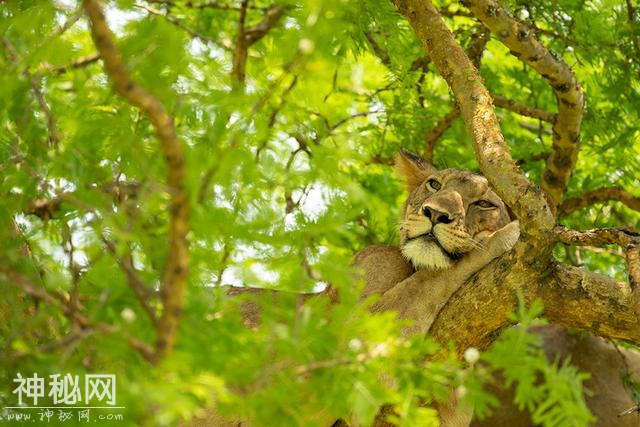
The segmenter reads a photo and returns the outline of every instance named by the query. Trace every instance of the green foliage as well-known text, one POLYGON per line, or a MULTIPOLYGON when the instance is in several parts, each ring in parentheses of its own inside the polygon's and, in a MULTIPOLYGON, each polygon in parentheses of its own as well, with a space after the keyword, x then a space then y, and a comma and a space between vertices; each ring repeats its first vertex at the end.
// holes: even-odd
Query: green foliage
MULTIPOLYGON (((113 92, 99 60, 75 67, 68 65, 96 52, 85 21, 76 19, 76 1, 11 0, 0 3, 0 194, 0 319, 0 403, 14 406, 15 373, 113 373, 118 375, 118 405, 126 407, 124 425, 169 425, 204 414, 203 408, 215 407, 225 415, 248 418, 262 425, 326 425, 326 420, 345 417, 367 424, 383 402, 395 406, 397 422, 405 426, 435 425, 436 415, 421 403, 446 398, 449 390, 464 384, 479 415, 496 406, 495 398, 479 391, 489 372, 499 370, 518 388, 518 403, 544 425, 585 425, 589 419, 580 392, 584 377, 563 361, 546 364, 538 338, 525 332, 539 311, 523 311, 515 319, 525 326, 510 329, 483 357, 487 367, 464 368, 453 356, 426 361, 438 351, 430 340, 402 340, 392 314, 372 315, 360 303, 349 259, 367 244, 394 244, 403 192, 391 169, 392 158, 401 146, 422 153, 424 134, 450 110, 453 100, 443 79, 423 60, 424 52, 411 30, 388 1, 303 0, 291 3, 285 17, 249 50, 245 91, 232 91, 231 68, 241 1, 228 1, 229 8, 192 7, 205 1, 140 1, 160 15, 141 9, 129 0, 107 2, 107 17, 134 78, 156 95, 173 115, 186 155, 190 218, 190 274, 176 350, 159 366, 152 366, 127 342, 130 337, 153 345, 156 332, 120 264, 129 257, 139 279, 153 292, 159 283, 167 253, 168 202, 161 151, 149 120, 113 92), (241 318, 245 297, 226 298, 221 285, 264 287, 285 292, 277 304, 262 300, 261 326, 248 329, 241 318), (341 302, 330 309, 320 299, 301 307, 293 293, 319 291, 328 283, 339 291, 341 302), (34 301, 6 272, 15 271, 55 296, 54 301, 34 301), (79 330, 61 308, 75 297, 92 326, 79 330), (33 201, 59 199, 61 203, 41 218, 33 215, 33 201), (104 238, 114 243, 115 255, 106 249, 104 238), (60 139, 52 141, 52 119, 60 139)), ((638 59, 633 47, 640 35, 625 15, 623 1, 550 3, 512 1, 509 5, 519 17, 527 12, 544 31, 539 37, 570 63, 586 90, 589 108, 583 127, 581 156, 569 190, 572 196, 607 184, 636 188, 640 157, 638 59)), ((491 92, 552 112, 556 102, 547 84, 492 39, 483 58, 482 74, 491 92)), ((526 160, 550 149, 552 138, 548 124, 497 110, 514 158, 526 160)), ((439 166, 478 169, 463 125, 458 119, 437 144, 434 161, 439 166)), ((611 225, 640 226, 638 214, 618 204, 595 206, 566 218, 566 225, 578 228, 611 225)), ((619 256, 581 253, 580 261, 589 268, 624 275, 619 256)), ((446 20, 466 45, 476 22, 462 15, 446 20)), ((245 26, 259 25, 271 1, 250 1, 245 26)), ((536 181, 542 172, 541 161, 525 161, 522 168, 536 181)), ((558 250, 557 257, 573 260, 572 251, 558 250)), ((157 300, 149 298, 150 311, 159 311, 157 300)))
MULTIPOLYGON (((534 332, 530 332, 527 328, 547 324, 543 320, 537 319, 543 312, 543 305, 535 300, 529 309, 525 309, 522 297, 520 297, 518 312, 512 316, 512 320, 518 324, 506 330, 487 352, 483 354, 481 360, 486 363, 477 368, 477 374, 481 379, 490 380, 499 372, 504 379, 504 384, 508 387, 514 387, 515 394, 514 402, 520 410, 526 409, 531 415, 533 421, 536 425, 553 426, 587 426, 595 420, 586 405, 583 394, 583 382, 589 378, 588 374, 580 373, 570 365, 570 360, 556 360, 549 364, 542 347, 542 338, 534 332)), ((481 417, 488 415, 490 406, 495 406, 497 402, 489 399, 484 406, 479 404, 476 408, 476 414, 481 417)))

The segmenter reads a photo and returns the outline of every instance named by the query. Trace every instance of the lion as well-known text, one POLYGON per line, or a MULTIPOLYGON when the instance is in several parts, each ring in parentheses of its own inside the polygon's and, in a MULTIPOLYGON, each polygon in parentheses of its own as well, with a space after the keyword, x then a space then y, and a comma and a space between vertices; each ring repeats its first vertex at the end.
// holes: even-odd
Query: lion
MULTIPOLYGON (((399 228, 400 246, 372 246, 364 249, 355 256, 354 263, 362 272, 365 283, 363 298, 376 294, 380 297, 373 310, 395 310, 400 318, 414 321, 404 331, 405 335, 427 334, 440 309, 466 280, 493 260, 510 250, 519 238, 518 221, 513 221, 507 207, 491 188, 485 177, 471 172, 454 169, 438 170, 424 159, 403 149, 396 159, 396 171, 404 178, 409 196, 404 208, 399 228)), ((638 412, 621 418, 619 414, 637 405, 628 387, 630 380, 637 381, 640 376, 640 352, 619 348, 599 337, 574 335, 556 325, 531 328, 543 338, 545 352, 550 361, 569 358, 578 369, 591 375, 585 385, 588 390, 586 401, 599 426, 608 427, 639 426, 640 422, 638 412)), ((460 426, 523 427, 533 425, 528 414, 517 409, 513 403, 513 391, 494 386, 490 390, 501 399, 501 405, 490 418, 482 421, 471 421, 471 412, 457 409, 454 397, 447 403, 438 407, 443 426, 460 426)), ((376 426, 387 425, 380 416, 376 421, 376 426)))
POLYGON ((365 283, 362 298, 378 293, 379 299, 373 306, 374 311, 396 310, 400 318, 414 322, 402 332, 407 336, 427 333, 437 314, 455 291, 470 277, 494 259, 502 255, 513 247, 519 238, 518 221, 512 221, 504 203, 489 186, 487 179, 480 175, 455 169, 439 171, 419 156, 403 150, 396 160, 396 169, 405 180, 409 193, 400 225, 400 246, 369 246, 354 257, 354 265, 362 271, 365 283))
MULTIPOLYGON (((374 311, 395 310, 399 318, 412 321, 402 331, 405 336, 427 333, 440 310, 465 281, 496 258, 511 250, 519 238, 519 223, 513 220, 508 208, 482 175, 456 169, 439 170, 417 155, 404 150, 396 157, 396 170, 405 181, 409 195, 404 207, 399 228, 400 246, 369 246, 355 255, 353 263, 365 283, 360 299, 376 295, 378 300, 370 307, 374 311)), ((598 419, 597 425, 605 427, 640 426, 640 419, 637 414, 619 418, 619 413, 636 405, 627 389, 623 377, 640 382, 640 356, 638 352, 618 348, 599 337, 577 335, 552 325, 533 328, 543 339, 545 352, 550 361, 568 357, 578 369, 592 375, 585 385, 591 392, 586 398, 589 408, 598 419)), ((513 391, 494 386, 490 390, 502 401, 493 416, 482 421, 472 420, 472 411, 459 409, 454 394, 449 401, 437 406, 442 425, 448 427, 478 426, 505 427, 533 426, 528 415, 513 405, 513 391)), ((250 425, 245 421, 223 419, 213 410, 207 416, 182 424, 196 426, 227 426, 250 425)), ((243 313, 247 325, 254 326, 260 321, 259 305, 248 302, 243 313)), ((227 294, 247 293, 264 294, 263 290, 252 288, 232 288, 227 294)), ((388 409, 381 412, 374 423, 376 427, 388 426, 385 417, 388 409)), ((315 296, 305 295, 303 299, 325 296, 335 297, 329 289, 315 296)), ((326 426, 346 426, 346 422, 340 420, 326 426)), ((270 292, 269 298, 278 296, 270 292)))

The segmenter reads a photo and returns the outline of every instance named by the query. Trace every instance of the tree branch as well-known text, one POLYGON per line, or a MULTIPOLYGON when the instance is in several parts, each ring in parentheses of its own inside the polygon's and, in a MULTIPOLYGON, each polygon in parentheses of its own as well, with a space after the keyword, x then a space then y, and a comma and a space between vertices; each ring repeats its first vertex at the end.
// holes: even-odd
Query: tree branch
POLYGON ((428 131, 425 135, 424 140, 425 149, 424 150, 423 157, 430 162, 432 162, 435 145, 439 138, 450 128, 453 123, 460 115, 460 111, 456 104, 454 105, 448 114, 437 122, 435 126, 428 131))
POLYGON ((53 67, 45 64, 46 71, 54 73, 61 74, 65 73, 73 69, 81 68, 96 62, 100 59, 100 55, 96 52, 95 54, 84 56, 73 62, 69 64, 61 66, 53 67))
POLYGON ((580 231, 572 230, 562 226, 558 226, 554 229, 554 233, 558 241, 566 244, 582 246, 592 246, 601 247, 608 244, 615 244, 625 248, 628 246, 640 243, 640 233, 620 228, 607 228, 584 231, 580 231))
POLYGON ((615 244, 626 250, 626 258, 628 269, 629 283, 633 292, 634 302, 634 307, 640 320, 640 233, 619 228, 608 228, 591 230, 583 232, 572 230, 559 226, 554 231, 557 239, 561 242, 572 245, 601 247, 610 244, 615 244))
MULTIPOLYGON (((60 137, 55 118, 46 100, 43 92, 40 86, 41 84, 41 77, 39 73, 31 74, 28 69, 24 71, 24 75, 30 80, 33 93, 40 108, 46 117, 49 136, 49 145, 56 148, 60 140, 60 137)), ((11 42, 7 39, 3 37, 2 42, 8 54, 8 58, 14 65, 21 60, 21 56, 16 50, 11 42)))
POLYGON ((512 209, 520 221, 523 236, 530 246, 525 256, 543 268, 550 255, 551 245, 551 230, 554 225, 554 218, 541 191, 526 178, 522 174, 509 154, 509 149, 500 130, 497 118, 493 108, 491 96, 483 84, 478 72, 444 23, 438 12, 430 1, 410 0, 394 0, 400 11, 406 17, 425 47, 427 52, 454 93, 468 132, 471 137, 480 168, 500 196, 512 209))
POLYGON ((185 25, 179 20, 172 16, 167 13, 164 13, 154 8, 147 6, 143 4, 134 4, 135 7, 143 9, 152 15, 158 16, 163 18, 173 25, 185 31, 193 38, 199 39, 204 42, 210 42, 227 49, 225 45, 219 42, 211 37, 199 33, 185 25))
POLYGON ((33 91, 37 101, 47 120, 47 126, 49 133, 49 143, 53 148, 57 147, 60 141, 60 137, 55 118, 45 98, 40 86, 41 82, 41 77, 39 73, 36 73, 31 76, 31 83, 33 91))
POLYGON ((542 187, 551 197, 556 205, 561 205, 571 174, 575 168, 579 148, 580 128, 584 110, 583 90, 570 69, 564 61, 541 44, 529 28, 512 17, 503 6, 493 0, 466 0, 465 4, 477 18, 509 48, 512 54, 531 67, 550 83, 556 95, 558 104, 558 115, 553 127, 553 138, 552 153, 547 161, 542 181, 542 187))
POLYGON ((159 361, 174 347, 177 334, 178 324, 187 282, 189 252, 187 238, 189 228, 188 217, 188 197, 185 185, 185 168, 183 150, 177 135, 173 119, 158 99, 145 89, 133 81, 115 44, 114 37, 106 22, 99 0, 83 0, 83 6, 89 18, 93 40, 103 60, 106 72, 112 82, 116 92, 133 105, 143 110, 153 125, 160 141, 167 169, 167 184, 169 188, 170 200, 169 248, 161 282, 161 298, 163 305, 163 311, 159 323, 154 360, 159 361))
MULTIPOLYGON (((186 2, 179 5, 186 8, 201 9, 209 8, 221 10, 240 11, 241 7, 215 1, 211 1, 199 2, 195 3, 191 1, 186 2)), ((147 0, 147 2, 152 3, 161 4, 171 6, 177 6, 176 3, 170 0, 147 0)), ((247 9, 265 10, 269 9, 267 7, 255 6, 248 6, 247 9)))
POLYGON ((513 100, 504 97, 500 95, 492 94, 494 104, 498 107, 506 109, 520 115, 537 119, 554 124, 556 120, 556 115, 540 109, 528 107, 513 100))
MULTIPOLYGON (((1 272, 7 275, 13 285, 19 287, 24 293, 45 303, 58 308, 71 322, 81 328, 85 333, 92 329, 102 333, 111 334, 119 332, 120 327, 103 323, 93 324, 86 316, 70 306, 68 301, 44 289, 31 283, 28 278, 14 271, 6 271, 2 270, 1 272)), ((125 335, 124 337, 127 343, 149 361, 154 360, 154 349, 146 343, 132 336, 125 335)))
POLYGON ((246 63, 248 56, 248 49, 262 38, 275 27, 286 11, 291 7, 287 5, 275 5, 270 7, 261 21, 256 26, 249 28, 245 28, 246 15, 248 7, 249 0, 243 0, 238 21, 238 33, 236 39, 236 44, 233 56, 232 72, 231 74, 235 90, 244 88, 246 69, 246 63))
POLYGON ((566 199, 559 208, 559 215, 567 215, 578 210, 585 208, 593 204, 601 203, 609 201, 618 201, 624 204, 629 208, 640 212, 640 197, 634 196, 622 188, 620 187, 604 187, 584 193, 584 194, 578 197, 566 199))
MULTIPOLYGON (((29 215, 33 215, 38 217, 45 221, 53 218, 60 212, 63 202, 68 202, 85 208, 90 212, 94 208, 82 204, 75 196, 74 192, 62 192, 51 198, 41 198, 31 201, 24 213, 29 215)), ((112 196, 115 203, 120 203, 131 198, 137 197, 141 187, 141 183, 135 182, 115 181, 102 184, 88 184, 86 188, 97 189, 112 196)))
MULTIPOLYGON (((433 159, 433 153, 435 148, 435 144, 442 135, 453 123, 460 115, 460 111, 457 105, 454 105, 450 112, 437 123, 431 130, 426 133, 424 138, 425 148, 423 157, 431 162, 433 159)), ((480 69, 482 55, 490 37, 489 33, 478 27, 472 36, 472 40, 467 47, 466 52, 467 55, 473 63, 476 69, 480 69)))
POLYGON ((510 316, 517 308, 516 290, 520 290, 529 302, 537 298, 543 301, 545 309, 544 316, 551 322, 562 326, 580 329, 605 337, 619 339, 640 345, 640 324, 634 311, 634 299, 628 285, 603 275, 586 271, 579 268, 553 263, 545 274, 533 273, 527 265, 516 260, 516 256, 512 253, 489 264, 460 288, 439 313, 429 334, 441 343, 456 342, 458 351, 462 353, 468 347, 486 348, 498 337, 502 329, 511 325, 510 316))
POLYGON ((153 326, 157 329, 160 327, 157 315, 154 309, 149 303, 148 298, 155 292, 140 280, 134 267, 131 253, 129 252, 126 257, 122 257, 118 254, 114 243, 103 235, 102 240, 107 250, 116 260, 116 261, 124 273, 126 278, 138 301, 146 313, 153 326))

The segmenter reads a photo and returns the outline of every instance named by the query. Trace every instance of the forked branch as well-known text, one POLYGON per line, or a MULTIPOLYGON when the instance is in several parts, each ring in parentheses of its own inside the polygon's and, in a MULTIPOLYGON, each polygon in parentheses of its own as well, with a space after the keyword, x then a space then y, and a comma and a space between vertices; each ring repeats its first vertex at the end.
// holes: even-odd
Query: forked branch
POLYGON ((246 62, 248 58, 248 51, 251 46, 259 41, 270 31, 276 26, 286 11, 291 7, 287 5, 275 5, 267 9, 263 19, 256 25, 247 29, 245 23, 249 0, 243 0, 240 10, 240 15, 238 21, 238 30, 233 58, 233 62, 231 75, 235 89, 242 89, 244 86, 246 70, 246 62))
POLYGON ((554 218, 541 191, 523 175, 510 155, 510 151, 501 132, 494 110, 491 96, 485 87, 477 70, 445 24, 437 10, 429 0, 394 0, 399 10, 406 17, 423 44, 428 54, 454 93, 468 132, 471 137, 480 168, 497 192, 513 210, 520 221, 522 232, 531 249, 527 254, 533 258, 548 259, 550 246, 550 232, 554 225, 554 218))
POLYGON ((575 168, 579 149, 580 131, 584 108, 583 90, 571 70, 565 62, 539 42, 530 28, 518 21, 500 4, 494 0, 465 0, 464 5, 494 34, 510 49, 512 54, 528 65, 549 82, 557 96, 558 114, 553 127, 553 142, 551 154, 547 160, 542 180, 542 188, 550 195, 557 207, 562 203, 570 177, 575 168))

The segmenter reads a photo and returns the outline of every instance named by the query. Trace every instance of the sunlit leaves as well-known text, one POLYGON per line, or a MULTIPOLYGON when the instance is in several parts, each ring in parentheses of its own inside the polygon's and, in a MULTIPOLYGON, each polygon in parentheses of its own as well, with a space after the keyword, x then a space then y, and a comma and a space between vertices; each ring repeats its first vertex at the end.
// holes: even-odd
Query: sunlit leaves
MULTIPOLYGON (((12 350, 2 358, 2 376, 10 377, 14 371, 101 370, 119 373, 121 403, 128 408, 129 424, 168 425, 203 414, 202 408, 216 405, 222 413, 267 425, 276 418, 279 425, 328 425, 339 416, 367 424, 382 403, 394 405, 401 426, 434 425, 437 415, 422 403, 447 398, 450 390, 464 381, 479 413, 496 402, 480 390, 480 380, 454 360, 424 361, 437 350, 427 339, 402 340, 392 313, 374 316, 357 303, 359 286, 349 265, 354 252, 369 244, 396 244, 398 212, 405 196, 392 173, 392 159, 400 146, 422 152, 425 132, 450 111, 454 102, 444 81, 425 60, 421 45, 389 1, 310 0, 294 3, 267 35, 249 49, 245 91, 232 91, 230 72, 238 33, 241 1, 219 2, 227 7, 202 6, 206 1, 139 2, 154 9, 152 13, 127 0, 107 3, 107 15, 125 60, 135 79, 159 97, 173 116, 186 154, 190 215, 191 272, 177 348, 161 367, 152 368, 125 341, 132 336, 151 344, 155 338, 153 327, 118 262, 130 255, 137 277, 148 287, 151 310, 160 310, 156 297, 167 249, 168 196, 161 150, 148 120, 114 93, 99 61, 74 67, 75 62, 96 52, 83 18, 74 24, 77 3, 62 1, 5 1, 0 8, 0 30, 4 48, 0 54, 0 167, 2 262, 67 301, 74 292, 92 322, 117 328, 106 334, 98 328, 78 333, 57 306, 37 304, 8 285, 0 309, 3 320, 0 347, 12 350), (286 292, 279 300, 263 299, 261 324, 247 328, 241 315, 250 297, 227 298, 218 285, 259 286, 286 292), (320 298, 301 307, 297 292, 319 291, 329 284, 339 291, 341 303, 330 309, 320 298), (25 215, 34 199, 65 198, 51 219, 25 215), (62 138, 56 148, 49 144, 50 124, 32 87, 40 88, 62 138), (114 187, 132 183, 137 191, 127 194, 114 187), (104 237, 114 242, 115 255, 105 250, 104 237), (17 240, 10 218, 16 218, 21 237, 17 240)), ((534 18, 542 39, 569 63, 586 90, 588 107, 577 171, 571 181, 570 196, 604 185, 623 185, 634 192, 638 173, 638 64, 632 41, 637 36, 621 2, 515 2, 508 3, 520 19, 534 18)), ((518 403, 531 409, 536 420, 553 426, 570 415, 587 421, 578 393, 583 378, 562 362, 547 366, 536 337, 514 327, 484 359, 519 385, 518 403)), ((484 55, 481 72, 490 91, 553 113, 557 104, 547 84, 493 39, 484 55)), ((539 179, 543 162, 526 159, 547 152, 552 142, 550 125, 497 110, 512 153, 532 179, 539 179)), ((458 120, 436 145, 434 162, 438 167, 477 167, 463 124, 458 120)), ((570 216, 565 223, 580 229, 603 225, 638 225, 638 214, 616 204, 609 207, 597 206, 570 216)), ((614 254, 583 254, 574 261, 623 277, 622 260, 614 254)), ((476 22, 465 16, 446 18, 463 45, 469 41, 476 22)), ((258 26, 272 2, 249 1, 244 27, 258 26)), ((528 326, 536 313, 516 319, 528 326)), ((441 2, 440 6, 457 11, 460 6, 441 2)))

